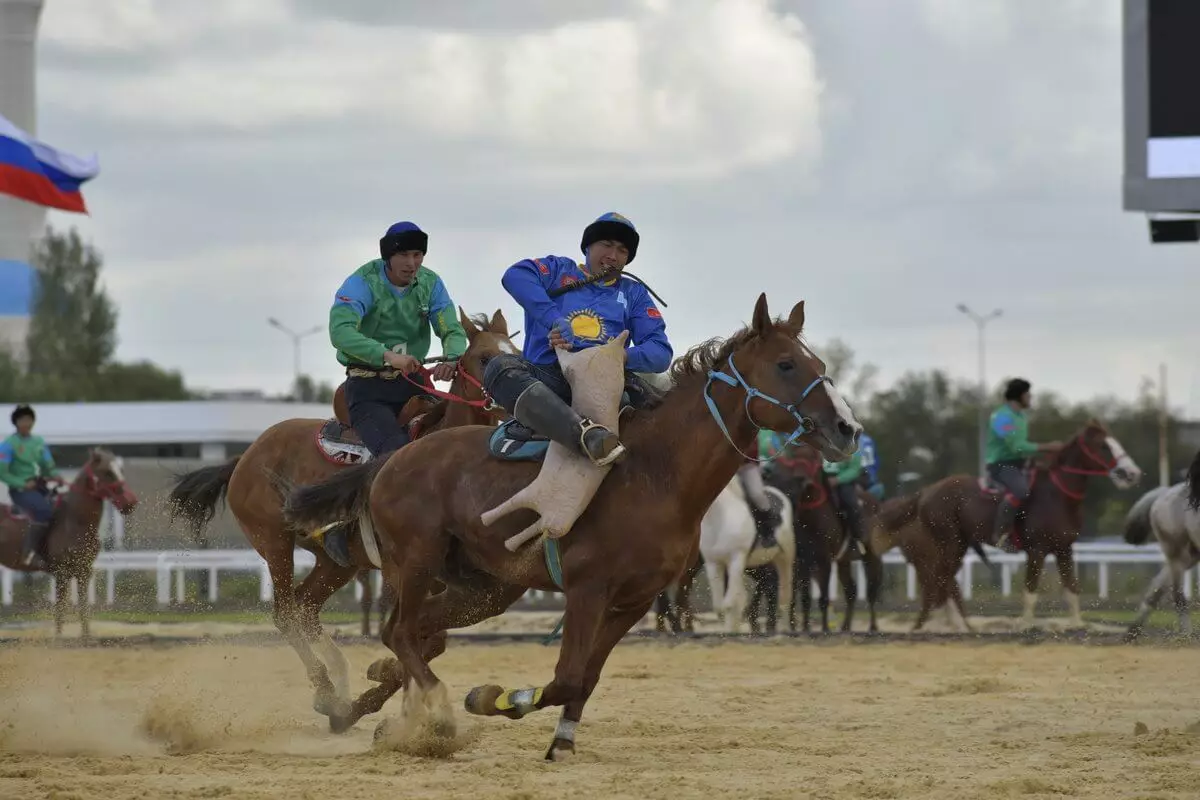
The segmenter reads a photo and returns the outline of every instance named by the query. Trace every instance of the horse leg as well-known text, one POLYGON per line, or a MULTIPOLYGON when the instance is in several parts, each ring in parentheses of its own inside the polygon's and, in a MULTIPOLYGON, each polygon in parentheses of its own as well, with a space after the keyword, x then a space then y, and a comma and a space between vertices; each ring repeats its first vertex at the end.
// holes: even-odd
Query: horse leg
POLYGON ((817 565, 819 598, 818 605, 821 616, 821 633, 829 634, 829 611, 832 574, 832 560, 822 557, 817 565))
POLYGON ((87 588, 92 576, 89 575, 78 577, 77 582, 79 589, 79 600, 78 611, 81 628, 81 639, 86 640, 90 639, 90 622, 91 608, 88 596, 87 588))
MULTIPOLYGON (((1138 615, 1128 628, 1125 635, 1126 641, 1132 641, 1141 635, 1145 624, 1150 615, 1157 607, 1168 583, 1172 576, 1172 568, 1168 562, 1159 572, 1152 581, 1141 601, 1138 615)), ((1170 563, 1172 557, 1167 556, 1170 563)))
POLYGON ((947 612, 951 624, 959 633, 968 633, 972 631, 966 619, 966 614, 959 584, 956 577, 947 584, 948 595, 947 612))
POLYGON ((1081 615, 1079 592, 1079 585, 1075 567, 1072 549, 1069 545, 1056 553, 1056 565, 1059 575, 1064 597, 1068 608, 1069 620, 1069 626, 1076 629, 1086 627, 1081 615))
POLYGON ((1045 554, 1040 552, 1027 551, 1027 562, 1025 580, 1024 607, 1021 623, 1026 628, 1034 627, 1035 613, 1038 595, 1037 594, 1041 572, 1044 566, 1045 554))
POLYGON ((1177 617, 1180 634, 1186 637, 1191 637, 1190 613, 1187 599, 1183 591, 1183 586, 1187 573, 1196 562, 1196 557, 1189 553, 1182 558, 1169 560, 1168 565, 1171 571, 1173 602, 1177 617))
POLYGON ((881 557, 868 554, 864 562, 867 584, 867 597, 869 609, 869 632, 878 633, 877 616, 877 605, 881 592, 883 580, 883 562, 881 557))
POLYGON ((704 567, 712 598, 713 609, 717 616, 719 621, 723 621, 726 613, 725 604, 725 565, 714 561, 706 560, 704 567))
POLYGON ((913 628, 914 632, 921 630, 928 621, 932 611, 936 606, 942 578, 938 573, 938 568, 921 557, 914 563, 910 562, 917 574, 918 582, 921 592, 922 604, 913 628))
MULTIPOLYGON (((776 620, 780 613, 787 614, 791 620, 791 610, 794 605, 794 591, 793 578, 795 557, 793 552, 790 557, 781 546, 780 554, 775 557, 775 581, 777 588, 777 595, 776 600, 770 607, 771 613, 768 619, 769 632, 774 635, 777 631, 776 620)), ((789 626, 794 630, 794 623, 789 626)))
POLYGON ((70 576, 64 573, 58 573, 53 575, 55 582, 55 596, 54 613, 55 635, 57 637, 62 635, 69 594, 70 576))
POLYGON ((698 564, 693 567, 686 569, 676 591, 675 607, 681 625, 684 631, 691 633, 695 633, 694 616, 690 599, 696 576, 701 568, 698 564))
MULTIPOLYGON (((812 583, 812 564, 807 555, 797 558, 794 576, 795 594, 798 594, 801 607, 802 627, 803 632, 807 633, 811 631, 811 613, 813 588, 812 583)), ((792 625, 795 631, 795 618, 793 608, 792 625)))
MULTIPOLYGON (((589 659, 605 620, 611 612, 612 597, 605 581, 586 582, 568 587, 560 653, 553 680, 541 688, 532 687, 508 690, 496 685, 478 686, 469 691, 464 705, 469 713, 485 716, 501 715, 513 719, 519 719, 534 711, 550 706, 561 706, 586 700, 585 681, 589 659)), ((653 596, 620 612, 626 622, 625 631, 644 614, 653 600, 653 596)), ((568 733, 572 731, 557 731, 556 735, 568 733)))
POLYGON ((297 632, 309 643, 313 653, 324 665, 333 692, 317 699, 317 703, 328 709, 332 727, 337 727, 336 718, 345 716, 350 710, 349 669, 345 656, 322 627, 319 616, 321 609, 331 596, 355 577, 357 567, 342 567, 322 554, 318 554, 314 567, 295 590, 297 632))
POLYGON ((259 553, 266 561, 273 586, 273 621, 277 629, 303 662, 314 691, 313 708, 319 713, 328 716, 332 710, 328 707, 330 699, 335 696, 335 690, 325 666, 313 651, 309 643, 300 633, 299 611, 294 588, 294 561, 293 550, 289 541, 287 547, 259 553))
POLYGON ((846 609, 843 623, 841 627, 841 632, 852 632, 852 621, 857 598, 857 582, 852 568, 854 564, 848 560, 839 561, 837 566, 838 578, 843 588, 845 596, 846 609))
POLYGON ((745 570, 747 553, 739 552, 733 555, 728 572, 728 582, 725 600, 725 604, 728 610, 726 618, 726 628, 728 633, 739 633, 747 602, 747 596, 745 586, 745 570))
POLYGON ((612 650, 628 631, 645 612, 644 606, 636 605, 624 611, 611 611, 607 612, 593 643, 591 652, 586 665, 581 696, 565 703, 551 743, 544 757, 549 761, 562 761, 575 753, 575 733, 582 716, 584 707, 594 690, 606 661, 612 650))

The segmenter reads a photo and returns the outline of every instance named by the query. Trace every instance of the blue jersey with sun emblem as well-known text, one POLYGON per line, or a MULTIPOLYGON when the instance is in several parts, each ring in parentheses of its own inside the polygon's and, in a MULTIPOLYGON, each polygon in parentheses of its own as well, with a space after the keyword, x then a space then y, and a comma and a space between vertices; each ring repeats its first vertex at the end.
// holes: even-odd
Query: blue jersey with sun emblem
POLYGON ((667 338, 663 319, 645 287, 637 281, 624 277, 580 287, 554 298, 549 297, 548 290, 586 280, 587 274, 573 258, 549 255, 545 257, 520 261, 505 272, 501 284, 525 311, 525 336, 523 354, 527 361, 537 364, 557 363, 557 359, 548 340, 550 330, 559 319, 568 319, 574 340, 584 347, 605 343, 628 329, 626 369, 637 372, 660 373, 669 367, 674 352, 667 338))

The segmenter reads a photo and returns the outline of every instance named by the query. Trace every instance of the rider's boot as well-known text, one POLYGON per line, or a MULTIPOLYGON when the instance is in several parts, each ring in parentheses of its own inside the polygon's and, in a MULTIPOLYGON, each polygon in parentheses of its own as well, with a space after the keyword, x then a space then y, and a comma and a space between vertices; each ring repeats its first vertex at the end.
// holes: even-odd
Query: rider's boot
POLYGON ((779 512, 773 507, 765 511, 758 509, 751 505, 750 509, 756 528, 756 537, 758 546, 764 548, 771 548, 778 545, 776 530, 782 522, 782 518, 779 512))
POLYGON ((339 565, 343 567, 353 566, 353 561, 349 549, 349 535, 350 523, 338 521, 326 525, 311 533, 309 539, 322 547, 327 555, 339 565))
POLYGON ((849 554, 850 560, 859 560, 867 553, 863 544, 865 538, 863 534, 861 513, 856 514, 851 511, 846 511, 843 522, 844 537, 840 548, 834 557, 834 561, 840 561, 849 554))
POLYGON ((539 382, 529 385, 514 402, 513 415, 520 423, 552 440, 585 456, 597 466, 604 466, 618 462, 626 455, 626 449, 617 436, 607 428, 582 417, 545 385, 539 382))
POLYGON ((44 535, 48 531, 49 524, 44 522, 31 521, 25 532, 22 545, 22 566, 37 570, 43 570, 47 568, 48 564, 38 551, 44 535))
POLYGON ((1018 509, 1006 498, 1001 502, 995 517, 992 541, 996 542, 996 547, 1000 548, 1009 553, 1020 552, 1013 535, 1018 509))

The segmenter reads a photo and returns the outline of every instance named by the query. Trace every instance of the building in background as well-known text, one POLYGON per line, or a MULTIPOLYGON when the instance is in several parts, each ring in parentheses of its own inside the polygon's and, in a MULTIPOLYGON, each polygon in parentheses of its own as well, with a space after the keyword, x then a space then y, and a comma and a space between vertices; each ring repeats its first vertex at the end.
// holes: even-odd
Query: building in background
MULTIPOLYGON (((46 208, 6 195, 0 195, 0 347, 6 347, 18 358, 24 358, 24 344, 33 298, 33 271, 27 264, 33 242, 45 224, 46 208)), ((31 135, 37 134, 36 81, 36 41, 43 0, 0 0, 0 114, 31 135)))
MULTIPOLYGON (((33 403, 37 415, 36 432, 45 439, 65 476, 70 477, 87 461, 89 447, 103 447, 120 457, 127 480, 140 499, 139 507, 125 520, 120 520, 106 538, 119 549, 173 549, 191 546, 184 523, 169 524, 166 501, 175 477, 207 464, 220 463, 245 451, 265 430, 282 421, 295 418, 326 419, 333 416, 332 406, 278 401, 185 401, 181 402, 33 403)), ((219 514, 205 533, 210 547, 246 548, 246 539, 231 514, 219 514)), ((102 529, 115 522, 109 508, 102 529)))

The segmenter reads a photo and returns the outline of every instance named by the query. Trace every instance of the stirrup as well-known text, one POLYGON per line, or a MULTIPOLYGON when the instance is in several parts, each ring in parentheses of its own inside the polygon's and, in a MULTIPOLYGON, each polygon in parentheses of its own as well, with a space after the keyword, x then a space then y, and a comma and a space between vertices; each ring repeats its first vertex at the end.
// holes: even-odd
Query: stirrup
POLYGON ((606 455, 598 459, 592 456, 585 442, 586 433, 594 429, 602 429, 610 435, 614 435, 611 430, 584 417, 580 422, 579 447, 582 452, 595 466, 604 467, 617 461, 625 455, 626 451, 624 445, 618 440, 617 446, 606 455))
POLYGON ((311 541, 323 547, 325 535, 331 530, 343 524, 343 521, 335 521, 320 527, 309 533, 307 538, 311 541))

